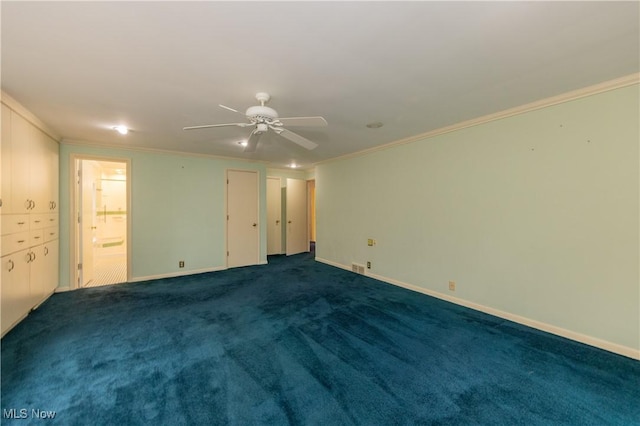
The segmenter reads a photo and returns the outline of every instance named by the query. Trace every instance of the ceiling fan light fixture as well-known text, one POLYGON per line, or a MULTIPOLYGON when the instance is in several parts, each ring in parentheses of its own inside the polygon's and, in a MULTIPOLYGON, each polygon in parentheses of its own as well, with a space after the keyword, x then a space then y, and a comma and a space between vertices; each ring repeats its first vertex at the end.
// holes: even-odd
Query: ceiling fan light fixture
MULTIPOLYGON (((260 105, 252 106, 246 110, 245 117, 248 122, 242 122, 200 125, 183 127, 183 130, 189 130, 224 127, 230 127, 253 128, 250 135, 245 144, 238 142, 241 146, 244 146, 244 152, 255 152, 258 143, 261 136, 271 130, 276 134, 308 150, 315 149, 318 145, 314 142, 292 131, 284 128, 288 126, 295 127, 326 127, 328 124, 324 118, 319 116, 309 117, 293 117, 279 118, 277 111, 264 105, 271 97, 265 92, 256 93, 256 98, 260 103, 260 105)), ((219 104, 221 108, 237 113, 236 109, 219 104)))

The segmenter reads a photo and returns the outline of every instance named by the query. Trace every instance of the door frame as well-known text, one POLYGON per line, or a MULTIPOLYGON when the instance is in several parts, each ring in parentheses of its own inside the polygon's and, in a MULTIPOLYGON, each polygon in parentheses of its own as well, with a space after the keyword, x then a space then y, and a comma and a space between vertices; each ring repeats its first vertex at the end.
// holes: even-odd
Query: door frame
POLYGON ((224 188, 224 194, 225 240, 224 250, 225 252, 225 268, 229 269, 229 225, 228 214, 229 216, 228 190, 229 186, 228 181, 230 172, 250 172, 256 174, 257 193, 256 208, 256 214, 258 230, 257 235, 258 252, 255 265, 266 263, 266 262, 261 261, 262 243, 262 234, 263 226, 260 213, 261 209, 261 205, 260 201, 261 197, 261 175, 259 170, 252 169, 226 168, 224 177, 225 181, 224 188))
POLYGON ((129 158, 102 156, 89 155, 74 153, 70 157, 70 168, 69 191, 71 198, 69 205, 69 233, 70 231, 69 257, 70 279, 69 288, 73 290, 81 288, 77 266, 80 254, 78 248, 77 239, 79 236, 77 231, 79 200, 77 176, 78 172, 77 164, 79 160, 88 160, 125 163, 126 171, 127 211, 126 238, 127 244, 126 248, 127 270, 127 282, 131 281, 132 273, 132 252, 131 248, 132 222, 133 207, 132 209, 131 159, 129 158))

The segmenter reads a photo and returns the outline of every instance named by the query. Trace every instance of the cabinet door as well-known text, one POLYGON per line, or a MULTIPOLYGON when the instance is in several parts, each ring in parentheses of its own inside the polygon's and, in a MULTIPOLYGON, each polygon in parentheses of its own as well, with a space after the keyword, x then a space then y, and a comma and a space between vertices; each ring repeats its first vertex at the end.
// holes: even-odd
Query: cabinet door
POLYGON ((49 212, 58 212, 59 184, 59 143, 47 136, 46 137, 45 141, 46 145, 45 159, 47 166, 47 207, 49 212))
MULTIPOLYGON (((30 161, 29 190, 30 197, 33 201, 33 208, 29 211, 39 213, 46 213, 50 212, 49 203, 51 200, 51 191, 50 189, 52 185, 50 172, 51 164, 49 160, 49 137, 37 127, 30 125, 31 143, 29 157, 30 161)), ((58 179, 55 179, 56 184, 58 179)))
POLYGON ((30 249, 31 256, 30 267, 30 298, 29 309, 37 305, 42 302, 45 296, 45 289, 47 277, 46 276, 47 260, 45 254, 45 245, 39 245, 30 249))
POLYGON ((33 199, 30 195, 30 173, 31 167, 30 154, 33 136, 33 126, 15 112, 11 112, 11 180, 12 212, 17 213, 27 213, 32 211, 32 203, 33 199))
POLYGON ((31 299, 29 281, 29 276, 30 268, 28 254, 30 250, 24 250, 1 258, 1 308, 2 335, 8 330, 19 320, 29 313, 31 306, 31 299))
POLYGON ((58 286, 58 271, 59 249, 59 240, 57 239, 45 244, 43 253, 45 261, 45 277, 43 291, 44 289, 44 297, 48 297, 52 293, 53 293, 58 286))
POLYGON ((0 210, 3 213, 12 213, 11 181, 12 183, 11 175, 11 111, 6 105, 2 104, 1 114, 2 120, 1 125, 2 125, 0 145, 1 149, 0 155, 1 159, 1 189, 2 207, 0 210))

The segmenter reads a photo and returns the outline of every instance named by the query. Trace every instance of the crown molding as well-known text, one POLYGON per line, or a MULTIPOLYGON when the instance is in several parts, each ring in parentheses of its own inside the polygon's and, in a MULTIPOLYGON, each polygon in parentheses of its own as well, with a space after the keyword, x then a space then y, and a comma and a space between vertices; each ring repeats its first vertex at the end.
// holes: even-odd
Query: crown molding
POLYGON ((565 93, 491 114, 472 119, 388 143, 356 152, 314 163, 313 166, 330 163, 335 161, 358 157, 368 154, 392 148, 397 146, 435 137, 440 135, 483 124, 517 115, 541 109, 609 91, 639 84, 640 82, 640 73, 635 73, 629 75, 565 93))
POLYGON ((5 105, 19 115, 31 123, 56 141, 61 143, 61 136, 59 135, 21 104, 4 91, 0 91, 0 102, 5 105))

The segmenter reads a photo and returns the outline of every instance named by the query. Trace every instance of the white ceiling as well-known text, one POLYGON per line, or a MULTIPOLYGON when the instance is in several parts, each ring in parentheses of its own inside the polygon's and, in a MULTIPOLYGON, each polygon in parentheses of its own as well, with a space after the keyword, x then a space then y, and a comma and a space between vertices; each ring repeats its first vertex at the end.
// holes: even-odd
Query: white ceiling
POLYGON ((639 66, 639 2, 38 2, 1 2, 2 89, 32 112, 65 140, 79 142, 218 155, 264 161, 277 168, 294 160, 304 166, 393 141, 640 71, 639 66), (218 107, 221 103, 242 111, 256 103, 254 95, 261 90, 272 94, 270 105, 282 116, 325 116, 330 126, 317 129, 290 129, 320 144, 310 152, 279 136, 263 137, 256 153, 246 154, 236 142, 247 137, 250 129, 228 128, 182 131, 183 126, 242 121, 242 117, 218 107), (118 124, 125 124, 134 130, 124 138, 109 129, 118 124), (364 127, 373 120, 385 123, 379 130, 364 127))

